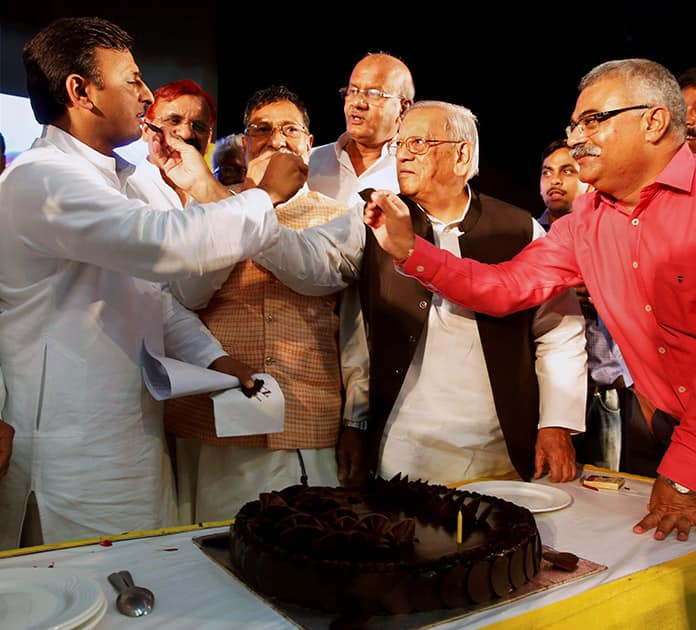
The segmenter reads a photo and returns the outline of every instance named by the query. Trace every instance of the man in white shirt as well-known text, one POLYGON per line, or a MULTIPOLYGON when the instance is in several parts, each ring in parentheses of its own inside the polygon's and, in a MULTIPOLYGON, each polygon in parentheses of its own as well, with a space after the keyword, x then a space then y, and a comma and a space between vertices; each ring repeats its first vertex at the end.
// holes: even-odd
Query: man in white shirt
POLYGON ((353 69, 347 86, 340 91, 344 99, 344 112, 347 130, 335 142, 314 148, 310 157, 308 184, 310 188, 352 206, 361 201, 358 191, 370 187, 398 191, 394 156, 389 155, 388 146, 395 136, 403 116, 413 102, 415 91, 413 80, 408 67, 394 56, 383 53, 372 53, 362 58, 353 69))
MULTIPOLYGON (((363 57, 353 68, 347 86, 340 91, 343 98, 346 129, 336 142, 314 148, 310 158, 308 184, 310 188, 345 203, 349 207, 363 205, 358 192, 369 187, 398 191, 395 157, 389 154, 388 146, 395 136, 404 114, 415 98, 414 84, 409 68, 399 59, 386 53, 371 53, 363 57)), ((350 446, 363 437, 357 432, 366 429, 369 402, 368 383, 369 359, 357 286, 351 284, 342 294, 340 310, 340 326, 341 368, 345 399, 343 414, 344 429, 340 439, 338 476, 343 483, 350 486, 360 482, 351 475, 351 460, 360 454, 350 446)))
MULTIPOLYGON (((146 112, 145 120, 159 128, 166 129, 197 150, 201 155, 205 155, 212 136, 212 132, 216 117, 216 108, 213 98, 195 82, 184 78, 161 86, 153 94, 154 100, 146 112)), ((146 156, 137 166, 134 173, 129 179, 129 183, 146 202, 164 209, 175 208, 183 208, 196 201, 176 184, 146 156)), ((143 125, 142 136, 144 141, 149 142, 156 133, 151 127, 143 125)))
POLYGON ((160 527, 176 521, 171 469, 163 438, 161 407, 143 385, 140 362, 142 344, 197 365, 214 367, 226 356, 215 339, 203 330, 197 318, 160 290, 160 283, 226 267, 274 242, 278 230, 273 205, 289 198, 305 180, 306 168, 296 156, 283 155, 270 165, 258 188, 234 197, 214 178, 198 151, 165 129, 151 140, 150 156, 173 182, 200 202, 184 211, 158 212, 125 194, 132 168, 113 152, 141 134, 140 123, 153 98, 131 54, 132 40, 121 28, 101 18, 59 18, 31 39, 23 49, 28 89, 35 116, 45 126, 41 137, 10 166, 0 181, 0 358, 7 397, 2 418, 15 429, 14 451, 7 474, 0 481, 0 549, 18 546, 22 532, 31 532, 24 545, 160 527))
MULTIPOLYGON (((368 470, 388 477, 398 472, 417 478, 447 484, 483 476, 516 474, 525 479, 541 476, 548 466, 551 481, 568 481, 576 476, 575 452, 569 435, 584 430, 586 359, 583 320, 575 296, 569 291, 537 308, 500 319, 478 315, 430 293, 413 280, 396 273, 391 258, 382 252, 370 230, 366 232, 359 216, 352 214, 295 234, 282 229, 279 243, 255 258, 286 283, 294 283, 294 289, 317 293, 358 278, 370 349, 370 414, 366 434, 368 470)), ((468 109, 448 103, 425 101, 412 106, 405 116, 394 146, 400 189, 422 234, 457 255, 469 254, 495 263, 511 257, 528 242, 545 232, 525 211, 472 191, 468 182, 478 171, 478 137, 475 117, 468 109)))

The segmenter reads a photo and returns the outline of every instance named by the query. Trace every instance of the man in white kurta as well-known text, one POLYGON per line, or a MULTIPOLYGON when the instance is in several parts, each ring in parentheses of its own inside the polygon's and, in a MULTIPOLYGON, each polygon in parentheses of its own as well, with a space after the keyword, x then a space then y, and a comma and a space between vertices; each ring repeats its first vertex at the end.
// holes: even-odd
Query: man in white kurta
POLYGON ((215 180, 199 153, 171 134, 161 131, 150 148, 169 177, 203 204, 163 213, 127 196, 126 182, 133 169, 112 151, 138 138, 142 116, 153 97, 131 55, 132 40, 122 29, 102 18, 61 18, 48 26, 24 47, 28 89, 37 120, 45 125, 43 135, 0 177, 0 363, 7 393, 2 419, 15 428, 14 450, 7 475, 0 480, 0 549, 18 546, 28 503, 35 500, 44 543, 156 527, 176 522, 171 469, 163 438, 161 410, 143 384, 139 359, 143 341, 156 350, 204 367, 224 357, 221 348, 194 317, 161 289, 161 283, 230 266, 275 241, 278 229, 273 205, 291 197, 305 178, 304 168, 294 156, 278 156, 275 181, 264 178, 259 188, 233 197, 215 180))
POLYGON ((204 208, 196 205, 185 212, 157 212, 123 194, 125 177, 133 168, 96 152, 56 127, 48 126, 42 139, 13 163, 0 184, 0 360, 8 393, 3 418, 15 427, 14 451, 8 474, 0 483, 0 548, 16 547, 28 493, 35 492, 46 542, 138 529, 148 529, 174 523, 176 517, 169 458, 164 447, 161 409, 143 385, 138 357, 143 340, 170 355, 204 367, 225 353, 196 317, 160 288, 159 282, 220 265, 229 266, 273 240, 277 223, 267 195, 257 189, 204 208))

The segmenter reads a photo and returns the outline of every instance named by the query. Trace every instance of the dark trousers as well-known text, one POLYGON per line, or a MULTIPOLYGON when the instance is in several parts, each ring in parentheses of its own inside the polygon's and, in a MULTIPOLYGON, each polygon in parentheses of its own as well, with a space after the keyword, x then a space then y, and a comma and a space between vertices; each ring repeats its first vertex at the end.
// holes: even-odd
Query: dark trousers
POLYGON ((672 431, 678 422, 675 418, 663 411, 658 409, 654 412, 652 419, 652 434, 642 412, 637 398, 631 389, 626 388, 621 391, 622 442, 620 471, 653 477, 657 476, 657 468, 663 457, 671 440, 672 431))

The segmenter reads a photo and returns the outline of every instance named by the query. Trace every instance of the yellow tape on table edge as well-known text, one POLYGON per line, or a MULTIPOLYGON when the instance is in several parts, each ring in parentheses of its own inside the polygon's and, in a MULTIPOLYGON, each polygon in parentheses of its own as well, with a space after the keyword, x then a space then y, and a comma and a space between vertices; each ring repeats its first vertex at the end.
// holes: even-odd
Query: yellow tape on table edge
POLYGON ((0 552, 0 558, 11 557, 61 549, 65 549, 90 545, 101 544, 105 541, 113 542, 133 539, 163 536, 178 533, 216 527, 228 526, 233 523, 234 519, 220 521, 206 522, 190 525, 179 526, 150 530, 136 530, 115 535, 107 535, 91 538, 13 549, 0 552))
POLYGON ((693 627, 696 620, 696 551, 593 588, 585 592, 535 610, 486 626, 490 630, 584 630, 642 628, 668 628, 672 630, 686 630, 693 627))
MULTIPOLYGON (((583 630, 640 628, 651 627, 678 630, 696 627, 696 551, 599 586, 559 602, 486 626, 489 630, 583 630)), ((583 471, 653 483, 655 478, 610 470, 586 464, 583 471)))

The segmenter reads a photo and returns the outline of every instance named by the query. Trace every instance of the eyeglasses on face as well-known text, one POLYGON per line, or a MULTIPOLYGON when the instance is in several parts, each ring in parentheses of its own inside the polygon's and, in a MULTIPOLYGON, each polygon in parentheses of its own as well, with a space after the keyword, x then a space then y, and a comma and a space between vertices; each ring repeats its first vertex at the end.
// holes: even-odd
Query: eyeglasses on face
POLYGON ((466 141, 462 140, 453 140, 431 139, 416 136, 412 136, 402 140, 397 140, 390 144, 388 149, 391 155, 396 155, 398 151, 401 147, 405 147, 409 152, 415 155, 423 155, 427 153, 431 146, 444 143, 449 144, 454 144, 466 141))
POLYGON ((650 109, 653 105, 641 104, 622 108, 589 114, 581 118, 576 122, 571 121, 565 130, 568 138, 576 130, 583 136, 588 137, 596 133, 601 123, 621 113, 634 110, 650 109))
POLYGON ((383 92, 377 88, 363 89, 353 86, 339 88, 339 93, 343 99, 353 99, 361 96, 366 101, 373 104, 377 104, 386 99, 401 99, 401 95, 396 95, 383 92))
POLYGON ((183 124, 188 124, 194 133, 202 135, 210 134, 211 128, 209 124, 200 120, 188 120, 181 116, 176 114, 173 114, 162 118, 158 117, 154 118, 164 126, 174 128, 181 126, 183 124))
POLYGON ((287 138, 296 139, 308 134, 308 130, 303 126, 297 123, 288 122, 275 125, 268 122, 250 123, 244 131, 249 137, 256 138, 266 138, 271 136, 277 128, 287 138))

